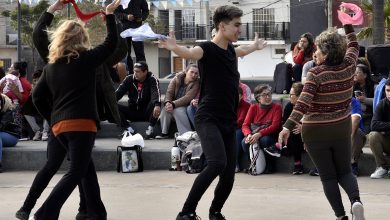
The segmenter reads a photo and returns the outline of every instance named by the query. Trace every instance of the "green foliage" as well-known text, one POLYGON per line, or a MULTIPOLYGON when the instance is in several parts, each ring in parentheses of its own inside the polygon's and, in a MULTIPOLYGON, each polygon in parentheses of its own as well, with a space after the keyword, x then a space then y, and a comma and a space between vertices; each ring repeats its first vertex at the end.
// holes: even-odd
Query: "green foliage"
POLYGON ((149 23, 149 25, 151 28, 155 33, 167 35, 169 31, 168 29, 169 28, 157 19, 156 18, 151 12, 145 22, 149 23))
MULTIPOLYGON (((369 20, 369 25, 366 27, 362 28, 360 32, 357 35, 358 39, 368 39, 372 38, 373 34, 373 10, 374 12, 373 5, 373 0, 362 0, 360 6, 367 16, 369 20)), ((390 42, 390 0, 384 0, 384 12, 385 38, 386 42, 390 42)))
MULTIPOLYGON (((47 0, 44 0, 35 5, 29 5, 22 3, 21 6, 21 37, 22 43, 27 45, 34 49, 32 38, 33 29, 40 16, 50 5, 47 0)), ((86 25, 89 31, 91 43, 92 45, 96 45, 104 41, 106 34, 105 22, 101 16, 96 16, 89 21, 86 25)), ((77 3, 81 11, 85 13, 98 11, 104 8, 100 5, 94 4, 94 1, 84 1, 81 3, 77 3)), ((68 17, 68 10, 66 6, 62 11, 56 12, 54 19, 52 23, 51 28, 52 29, 56 28, 60 20, 67 19, 68 17)), ((1 14, 6 17, 11 17, 11 27, 15 30, 17 30, 18 23, 17 20, 17 7, 14 11, 2 11, 1 14)), ((71 4, 69 10, 70 14, 69 18, 72 19, 76 18, 76 14, 74 9, 71 4)))

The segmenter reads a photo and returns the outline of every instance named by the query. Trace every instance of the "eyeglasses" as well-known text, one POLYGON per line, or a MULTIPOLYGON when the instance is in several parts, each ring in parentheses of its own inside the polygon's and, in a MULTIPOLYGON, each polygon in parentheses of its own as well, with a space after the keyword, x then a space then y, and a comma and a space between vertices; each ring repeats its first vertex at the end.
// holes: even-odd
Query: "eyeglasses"
POLYGON ((267 93, 263 94, 257 95, 264 98, 268 98, 272 96, 272 93, 267 93))

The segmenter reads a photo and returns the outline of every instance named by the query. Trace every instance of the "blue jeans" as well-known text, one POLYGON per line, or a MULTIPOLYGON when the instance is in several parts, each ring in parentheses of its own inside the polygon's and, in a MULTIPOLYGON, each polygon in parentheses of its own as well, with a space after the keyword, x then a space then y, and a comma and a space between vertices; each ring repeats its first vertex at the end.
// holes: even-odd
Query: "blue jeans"
MULTIPOLYGON (((276 138, 273 136, 262 136, 258 141, 258 143, 261 149, 267 148, 267 147, 271 146, 271 145, 276 143, 276 138)), ((244 152, 247 153, 248 153, 248 151, 250 144, 245 143, 245 139, 242 139, 241 144, 241 146, 244 152)))
POLYGON ((197 108, 193 106, 190 104, 187 108, 187 115, 193 127, 194 126, 195 126, 194 120, 196 111, 197 111, 197 108))
POLYGON ((5 147, 13 147, 17 144, 19 140, 18 137, 12 135, 5 132, 0 132, 0 163, 2 160, 2 148, 5 147))

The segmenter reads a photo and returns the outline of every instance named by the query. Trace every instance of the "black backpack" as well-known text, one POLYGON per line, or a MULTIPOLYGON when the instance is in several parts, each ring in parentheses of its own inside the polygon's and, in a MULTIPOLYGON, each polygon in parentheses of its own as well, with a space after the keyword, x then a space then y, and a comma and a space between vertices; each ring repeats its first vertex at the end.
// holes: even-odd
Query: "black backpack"
POLYGON ((273 92, 273 93, 280 94, 288 94, 291 88, 292 84, 292 66, 291 64, 286 62, 282 62, 282 63, 277 64, 275 68, 273 80, 274 81, 273 92))

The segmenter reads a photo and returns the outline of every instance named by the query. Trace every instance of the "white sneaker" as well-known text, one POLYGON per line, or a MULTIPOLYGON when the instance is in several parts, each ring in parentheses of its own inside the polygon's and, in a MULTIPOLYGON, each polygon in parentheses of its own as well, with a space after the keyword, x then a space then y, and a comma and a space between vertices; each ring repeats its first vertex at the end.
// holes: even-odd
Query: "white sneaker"
POLYGON ((132 134, 136 133, 135 132, 134 130, 130 125, 127 129, 127 131, 128 131, 132 134))
POLYGON ((153 127, 152 126, 148 126, 148 127, 145 133, 147 133, 145 134, 149 136, 152 135, 153 131, 153 127))
POLYGON ((46 132, 42 132, 42 136, 41 140, 44 141, 46 141, 48 138, 48 133, 46 132))
POLYGON ((374 179, 377 179, 382 178, 387 174, 387 170, 381 167, 377 167, 379 168, 376 168, 375 172, 371 174, 371 176, 370 177, 374 179))
POLYGON ((41 132, 40 131, 36 131, 34 137, 33 136, 33 141, 37 141, 41 139, 41 132))
POLYGON ((364 208, 361 202, 357 201, 352 204, 352 220, 365 220, 364 213, 364 208))

